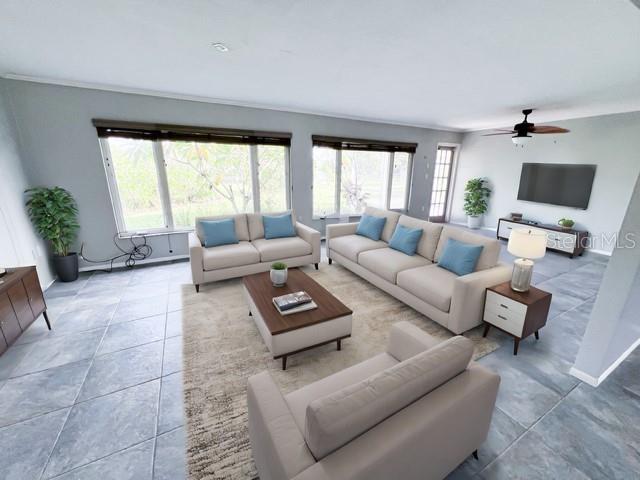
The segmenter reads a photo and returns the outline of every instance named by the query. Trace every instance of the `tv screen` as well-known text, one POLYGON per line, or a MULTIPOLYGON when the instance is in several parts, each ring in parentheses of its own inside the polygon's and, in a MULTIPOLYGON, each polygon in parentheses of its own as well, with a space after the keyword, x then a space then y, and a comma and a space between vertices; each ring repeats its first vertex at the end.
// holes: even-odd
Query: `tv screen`
POLYGON ((589 201, 596 169, 596 165, 558 164, 523 163, 518 194, 518 200, 537 202, 583 209, 587 209, 589 201))

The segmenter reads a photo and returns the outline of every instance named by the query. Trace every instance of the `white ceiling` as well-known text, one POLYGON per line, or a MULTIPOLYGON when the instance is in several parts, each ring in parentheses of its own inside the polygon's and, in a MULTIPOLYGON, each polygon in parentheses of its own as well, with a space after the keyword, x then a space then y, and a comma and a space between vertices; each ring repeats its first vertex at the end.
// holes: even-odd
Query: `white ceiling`
POLYGON ((139 90, 239 104, 414 125, 466 129, 511 125, 519 121, 522 107, 536 107, 535 122, 627 111, 640 110, 640 11, 630 0, 315 0, 56 0, 2 0, 0 15, 0 74, 135 91, 139 90), (221 41, 230 47, 229 53, 219 53, 209 45, 221 41))

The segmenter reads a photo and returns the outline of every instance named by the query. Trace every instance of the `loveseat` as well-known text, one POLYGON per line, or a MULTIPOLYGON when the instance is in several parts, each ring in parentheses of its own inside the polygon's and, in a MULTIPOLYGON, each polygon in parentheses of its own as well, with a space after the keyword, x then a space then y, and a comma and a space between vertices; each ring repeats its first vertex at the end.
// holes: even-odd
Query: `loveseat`
POLYGON ((481 324, 484 305, 486 288, 509 280, 511 276, 511 267, 498 261, 501 246, 497 240, 472 233, 460 228, 421 220, 394 212, 367 207, 364 214, 387 218, 379 241, 356 234, 358 223, 328 225, 326 229, 327 254, 330 263, 335 261, 456 334, 464 332, 481 324), (437 265, 449 239, 483 247, 474 272, 460 276, 437 265), (414 256, 388 247, 397 224, 412 228, 421 228, 423 233, 414 256))
MULTIPOLYGON (((285 262, 289 268, 310 264, 315 264, 317 270, 320 259, 320 232, 293 220, 296 235, 291 237, 265 239, 262 213, 200 217, 196 218, 195 231, 189 234, 189 251, 192 280, 197 292, 201 284, 230 278, 240 277, 269 270, 272 263, 279 261, 285 262), (205 238, 200 221, 217 220, 233 219, 235 223, 235 232, 238 243, 205 248, 205 238)), ((292 219, 296 219, 292 212, 283 212, 274 215, 292 213, 292 219)))
POLYGON ((253 456, 261 480, 386 480, 390 479, 415 480, 443 479, 471 454, 477 457, 477 450, 487 437, 501 377, 471 360, 473 352, 473 341, 460 336, 440 341, 405 321, 392 325, 387 351, 284 396, 269 373, 265 371, 248 379, 248 401, 249 433, 253 456))

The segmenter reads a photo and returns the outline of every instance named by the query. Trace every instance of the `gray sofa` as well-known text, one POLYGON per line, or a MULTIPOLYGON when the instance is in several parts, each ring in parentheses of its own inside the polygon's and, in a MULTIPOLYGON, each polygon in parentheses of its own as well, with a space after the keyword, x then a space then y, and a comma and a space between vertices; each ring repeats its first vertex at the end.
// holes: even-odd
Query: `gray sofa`
MULTIPOLYGON (((265 239, 261 213, 220 216, 197 217, 195 231, 189 234, 189 250, 192 281, 198 292, 200 284, 231 278, 240 277, 269 270, 272 263, 278 261, 284 261, 290 268, 314 263, 317 270, 320 259, 320 232, 294 221, 296 237, 265 239), (233 218, 235 222, 235 232, 240 243, 213 247, 204 247, 204 236, 199 224, 200 220, 219 220, 233 218)), ((294 212, 282 212, 275 214, 291 213, 295 220, 294 212)))
POLYGON ((480 325, 482 320, 486 288, 511 279, 511 266, 498 262, 500 245, 497 240, 468 232, 462 229, 417 219, 394 212, 367 207, 365 214, 387 217, 381 240, 377 241, 356 234, 357 223, 328 225, 326 231, 327 253, 330 262, 337 262, 451 331, 458 334, 480 325), (482 245, 483 249, 474 272, 460 277, 436 265, 449 238, 472 244, 482 245), (423 228, 423 233, 415 255, 411 256, 390 248, 388 244, 397 224, 413 228, 423 228))
POLYGON ((441 342, 408 322, 393 324, 386 352, 283 396, 267 371, 248 379, 248 400, 249 432, 253 455, 261 480, 335 480, 442 479, 474 452, 486 440, 500 381, 499 376, 483 367, 470 361, 473 353, 473 342, 460 336, 441 342))

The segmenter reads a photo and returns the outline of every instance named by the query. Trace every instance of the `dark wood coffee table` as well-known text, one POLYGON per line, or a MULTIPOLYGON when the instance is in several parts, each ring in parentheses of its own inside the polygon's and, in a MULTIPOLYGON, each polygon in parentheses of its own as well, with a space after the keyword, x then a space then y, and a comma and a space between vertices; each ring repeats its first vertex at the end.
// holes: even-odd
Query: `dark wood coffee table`
POLYGON ((274 359, 282 359, 282 369, 285 370, 288 356, 336 341, 338 350, 341 350, 341 340, 351 336, 352 320, 352 311, 323 287, 299 269, 289 269, 287 284, 282 287, 274 287, 271 282, 269 271, 243 277, 244 290, 249 307, 249 312, 274 359), (298 291, 306 291, 318 306, 318 308, 288 315, 281 315, 272 302, 272 298, 298 291))

